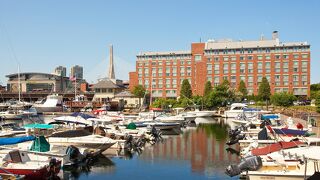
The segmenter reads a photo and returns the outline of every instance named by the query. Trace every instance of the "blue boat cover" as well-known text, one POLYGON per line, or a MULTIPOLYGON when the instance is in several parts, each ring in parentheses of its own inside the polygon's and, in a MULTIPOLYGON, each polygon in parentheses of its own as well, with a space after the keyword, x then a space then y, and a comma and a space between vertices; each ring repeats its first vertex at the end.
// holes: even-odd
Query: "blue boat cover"
POLYGON ((275 128, 273 129, 276 134, 292 135, 302 135, 300 136, 306 135, 307 130, 306 132, 306 130, 302 130, 288 129, 284 128, 280 129, 275 129, 275 128))
POLYGON ((4 138, 0 138, 0 145, 8 145, 15 144, 23 142, 30 141, 34 140, 36 138, 33 136, 21 136, 23 137, 18 137, 4 138))
POLYGON ((252 111, 257 112, 261 111, 261 109, 253 108, 245 108, 244 111, 252 111))
POLYGON ((90 115, 79 112, 75 112, 70 115, 74 117, 75 117, 79 116, 85 119, 91 118, 95 118, 95 117, 90 115))
POLYGON ((261 116, 261 120, 265 120, 270 119, 268 120, 279 118, 279 116, 277 115, 272 114, 270 115, 263 115, 261 116))

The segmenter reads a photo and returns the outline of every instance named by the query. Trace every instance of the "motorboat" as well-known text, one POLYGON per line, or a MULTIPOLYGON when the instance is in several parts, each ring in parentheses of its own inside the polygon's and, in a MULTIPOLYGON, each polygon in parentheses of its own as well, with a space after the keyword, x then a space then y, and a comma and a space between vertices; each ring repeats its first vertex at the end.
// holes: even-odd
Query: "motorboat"
POLYGON ((0 112, 0 117, 6 120, 21 120, 23 117, 23 113, 22 113, 17 110, 6 110, 8 111, 4 111, 0 112))
POLYGON ((63 110, 62 104, 63 100, 63 97, 61 95, 55 94, 51 94, 50 96, 49 94, 45 100, 46 101, 41 101, 37 103, 36 103, 32 106, 36 109, 37 113, 42 114, 40 113, 47 112, 59 112, 63 110))
POLYGON ((79 137, 57 137, 54 135, 50 137, 49 136, 48 141, 51 144, 63 145, 66 146, 72 145, 76 147, 85 148, 91 149, 95 151, 95 150, 99 150, 99 152, 102 152, 109 148, 116 143, 115 141, 107 137, 104 137, 100 135, 91 135, 79 137))
POLYGON ((69 124, 79 124, 87 126, 91 126, 92 125, 92 121, 88 120, 91 118, 96 118, 96 117, 83 113, 79 112, 75 112, 70 115, 66 116, 61 116, 53 118, 56 122, 61 122, 69 124))
POLYGON ((11 104, 9 108, 13 110, 25 110, 30 109, 33 105, 33 104, 28 102, 22 101, 11 101, 11 104))
POLYGON ((19 150, 1 149, 0 152, 0 173, 3 174, 7 174, 24 175, 26 180, 27 179, 45 179, 49 177, 47 176, 52 176, 52 177, 56 176, 59 172, 61 167, 61 161, 54 159, 55 158, 50 159, 46 158, 47 159, 33 159, 30 157, 28 152, 21 151, 19 150))
POLYGON ((154 119, 157 121, 164 122, 168 122, 172 123, 172 122, 176 123, 180 123, 181 124, 185 122, 186 121, 185 117, 184 117, 181 115, 173 115, 175 116, 164 114, 162 114, 158 116, 154 119))
POLYGON ((196 111, 188 112, 190 114, 195 114, 197 118, 198 117, 213 117, 215 115, 215 111, 201 111, 198 109, 194 110, 196 111))
POLYGON ((261 114, 270 113, 270 111, 265 111, 260 109, 252 108, 248 108, 246 104, 240 103, 234 103, 230 105, 230 110, 225 111, 223 117, 230 118, 237 118, 237 117, 242 115, 243 114, 248 118, 253 118, 258 116, 258 114, 261 114))
POLYGON ((319 168, 318 170, 320 160, 318 152, 320 151, 320 146, 308 146, 306 147, 300 147, 282 150, 277 152, 272 153, 262 159, 262 167, 255 171, 249 171, 246 173, 250 180, 263 179, 269 179, 271 178, 276 180, 293 179, 319 179, 319 168))
POLYGON ((3 103, 0 103, 0 110, 6 110, 10 107, 10 103, 5 102, 1 102, 3 103))

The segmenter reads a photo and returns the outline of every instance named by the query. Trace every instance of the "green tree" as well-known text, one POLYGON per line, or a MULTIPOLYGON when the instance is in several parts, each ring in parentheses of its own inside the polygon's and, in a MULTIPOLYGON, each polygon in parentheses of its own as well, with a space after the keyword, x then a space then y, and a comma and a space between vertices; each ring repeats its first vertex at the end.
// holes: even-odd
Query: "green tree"
POLYGON ((165 109, 169 109, 171 104, 171 107, 176 107, 177 105, 177 101, 173 99, 157 98, 159 99, 157 99, 152 103, 152 107, 165 109))
POLYGON ((315 104, 317 107, 317 112, 319 112, 320 114, 320 92, 318 93, 317 94, 315 104))
POLYGON ((238 91, 242 94, 242 98, 246 98, 248 94, 248 92, 244 81, 242 79, 239 84, 238 91))
POLYGON ((141 85, 137 85, 137 87, 136 85, 132 91, 132 95, 133 94, 137 97, 139 98, 139 108, 141 105, 141 98, 143 98, 146 92, 146 89, 141 85))
POLYGON ((268 101, 270 100, 271 92, 270 86, 268 81, 266 77, 263 77, 262 80, 261 84, 259 85, 258 94, 259 98, 264 101, 266 101, 266 104, 268 110, 268 101))
POLYGON ((320 83, 316 84, 311 84, 310 87, 310 99, 316 99, 318 94, 320 91, 320 83))
POLYGON ((293 105, 293 102, 297 100, 297 97, 290 93, 284 92, 280 92, 282 93, 276 93, 272 95, 270 99, 271 99, 272 104, 277 105, 275 106, 279 106, 288 107, 293 105))
POLYGON ((207 97, 209 95, 212 90, 212 86, 210 81, 207 81, 205 85, 204 91, 204 95, 202 96, 207 97))
POLYGON ((222 106, 226 105, 227 102, 234 101, 235 97, 235 93, 232 88, 231 90, 228 80, 224 80, 221 84, 214 87, 213 90, 214 91, 211 91, 209 95, 205 100, 205 104, 207 108, 211 108, 215 107, 222 106))
POLYGON ((185 98, 191 99, 192 97, 192 93, 191 86, 188 80, 186 79, 185 78, 182 82, 182 84, 180 92, 180 98, 184 99, 185 98))
POLYGON ((258 95, 260 99, 265 101, 269 100, 271 95, 271 91, 269 83, 266 77, 264 77, 263 76, 262 81, 260 85, 259 84, 258 95))

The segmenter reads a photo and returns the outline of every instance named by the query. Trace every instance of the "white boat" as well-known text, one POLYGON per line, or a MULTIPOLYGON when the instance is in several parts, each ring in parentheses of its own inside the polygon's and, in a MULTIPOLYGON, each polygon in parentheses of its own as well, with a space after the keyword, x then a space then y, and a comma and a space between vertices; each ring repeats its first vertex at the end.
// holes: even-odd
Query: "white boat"
POLYGON ((61 165, 61 161, 58 160, 56 161, 52 159, 48 158, 42 159, 39 155, 38 158, 30 156, 28 152, 25 152, 17 150, 1 149, 0 152, 0 173, 2 174, 6 174, 25 175, 25 178, 32 179, 44 179, 48 178, 48 173, 58 174, 60 170, 61 165))
POLYGON ((61 122, 69 124, 79 124, 87 126, 91 126, 92 125, 92 121, 90 121, 87 119, 94 118, 96 117, 87 114, 76 112, 70 115, 66 116, 61 116, 53 118, 56 122, 61 122))
POLYGON ((62 103, 63 97, 61 95, 55 94, 50 94, 52 95, 48 95, 45 101, 45 102, 40 103, 36 103, 32 106, 36 109, 37 113, 50 112, 57 112, 62 111, 62 103))
POLYGON ((9 108, 13 110, 26 110, 31 108, 33 104, 28 102, 20 101, 21 100, 14 102, 13 101, 9 108))
POLYGON ((263 165, 259 170, 255 171, 248 171, 247 175, 248 175, 250 180, 267 179, 282 180, 291 179, 296 180, 300 180, 305 179, 310 177, 320 170, 318 168, 319 166, 320 158, 319 154, 320 148, 319 146, 308 146, 306 147, 301 147, 283 150, 269 154, 268 157, 264 159, 263 165))
POLYGON ((1 112, 0 113, 0 117, 4 119, 22 119, 23 115, 22 113, 19 113, 19 111, 9 110, 1 112))
POLYGON ((196 111, 188 112, 189 113, 197 115, 195 116, 198 117, 213 117, 215 113, 215 111, 201 111, 198 109, 194 110, 196 111))
POLYGON ((157 121, 164 122, 174 122, 182 124, 182 123, 186 121, 186 119, 181 115, 173 115, 175 116, 164 114, 162 114, 158 116, 154 119, 157 121))
POLYGON ((99 150, 100 153, 104 151, 109 148, 116 143, 115 141, 110 138, 99 135, 87 135, 89 136, 73 137, 56 137, 52 136, 48 138, 48 142, 51 144, 55 145, 60 145, 67 146, 72 145, 77 147, 78 148, 86 148, 93 151, 99 150))
POLYGON ((252 108, 248 108, 246 104, 240 103, 235 103, 231 104, 230 110, 225 111, 223 117, 230 118, 237 118, 239 116, 244 114, 247 118, 254 118, 258 116, 258 114, 261 114, 270 113, 270 111, 266 111, 258 109, 252 108))

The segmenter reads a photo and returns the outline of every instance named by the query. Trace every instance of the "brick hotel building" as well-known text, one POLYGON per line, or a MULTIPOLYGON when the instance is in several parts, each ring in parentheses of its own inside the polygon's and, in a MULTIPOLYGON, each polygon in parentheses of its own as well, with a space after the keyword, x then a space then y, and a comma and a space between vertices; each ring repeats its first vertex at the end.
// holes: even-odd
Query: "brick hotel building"
POLYGON ((268 79, 270 84, 272 93, 288 91, 298 96, 310 96, 310 45, 305 42, 292 42, 284 43, 279 41, 278 32, 274 31, 272 34, 272 39, 267 40, 262 37, 258 40, 254 41, 211 40, 204 43, 191 43, 191 50, 187 51, 153 52, 144 52, 137 55, 136 66, 136 72, 129 72, 130 89, 139 84, 143 85, 148 91, 152 91, 152 97, 169 97, 174 98, 179 96, 181 83, 184 79, 188 79, 192 88, 193 94, 202 95, 206 81, 210 81, 213 86, 221 83, 225 78, 229 81, 232 87, 237 88, 242 79, 246 84, 249 94, 257 94, 258 90, 259 84, 264 76, 268 79))

